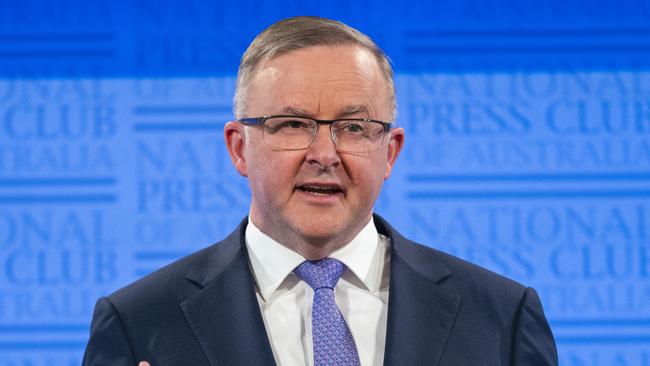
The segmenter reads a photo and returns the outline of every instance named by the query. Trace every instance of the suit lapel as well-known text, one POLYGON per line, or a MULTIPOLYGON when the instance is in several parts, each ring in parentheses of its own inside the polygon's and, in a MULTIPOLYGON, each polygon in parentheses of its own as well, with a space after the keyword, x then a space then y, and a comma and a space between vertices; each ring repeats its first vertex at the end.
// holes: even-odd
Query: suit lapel
POLYGON ((248 264, 243 235, 245 224, 242 224, 238 230, 208 252, 196 263, 187 278, 199 288, 198 293, 181 303, 181 309, 196 338, 213 366, 230 365, 274 365, 275 363, 255 294, 254 285, 248 264))
POLYGON ((441 283, 452 274, 428 252, 409 242, 387 224, 383 219, 375 215, 375 220, 379 232, 391 238, 391 266, 386 344, 384 360, 384 365, 438 365, 440 359, 454 323, 461 301, 458 295, 442 288, 441 283))
MULTIPOLYGON (((248 264, 243 236, 245 229, 245 221, 239 229, 223 241, 206 252, 193 267, 187 277, 198 289, 196 294, 181 303, 181 309, 196 338, 213 366, 232 365, 275 365, 274 359, 255 294, 254 285, 248 264)), ((458 295, 442 288, 441 283, 452 274, 429 253, 408 242, 379 216, 374 216, 378 231, 391 239, 391 267, 386 345, 384 365, 437 365, 440 359, 454 323, 461 301, 458 295)))

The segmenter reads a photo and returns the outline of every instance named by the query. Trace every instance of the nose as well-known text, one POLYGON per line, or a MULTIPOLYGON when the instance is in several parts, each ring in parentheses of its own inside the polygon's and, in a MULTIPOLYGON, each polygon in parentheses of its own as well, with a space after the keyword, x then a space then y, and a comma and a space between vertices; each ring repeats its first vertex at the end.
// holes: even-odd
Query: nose
POLYGON ((340 158, 337 150, 331 135, 331 130, 330 132, 331 125, 318 125, 317 132, 313 142, 308 148, 306 158, 307 162, 320 165, 322 168, 337 167, 340 163, 340 158))

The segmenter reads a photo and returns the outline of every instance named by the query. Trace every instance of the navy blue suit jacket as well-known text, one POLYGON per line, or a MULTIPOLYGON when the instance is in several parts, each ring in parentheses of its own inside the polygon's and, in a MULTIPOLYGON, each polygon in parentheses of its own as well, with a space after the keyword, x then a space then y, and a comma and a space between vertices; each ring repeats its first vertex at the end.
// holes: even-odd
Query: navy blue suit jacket
MULTIPOLYGON (((83 365, 136 365, 138 361, 147 360, 154 366, 173 365, 274 365, 274 359, 255 294, 254 280, 249 268, 244 238, 246 219, 240 227, 223 241, 184 258, 98 301, 94 312, 90 338, 84 357, 83 365)), ((378 231, 391 239, 391 256, 387 334, 384 365, 445 365, 449 366, 506 365, 538 366, 557 365, 557 354, 553 338, 536 292, 515 282, 464 261, 405 239, 380 217, 374 216, 378 231)))

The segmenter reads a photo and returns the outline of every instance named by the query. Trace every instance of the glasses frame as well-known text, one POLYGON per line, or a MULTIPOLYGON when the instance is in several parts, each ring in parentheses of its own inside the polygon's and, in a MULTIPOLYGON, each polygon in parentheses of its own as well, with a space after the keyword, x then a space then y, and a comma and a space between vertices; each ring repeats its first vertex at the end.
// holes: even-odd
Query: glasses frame
MULTIPOLYGON (((257 126, 261 126, 263 127, 266 120, 273 118, 300 118, 312 120, 317 123, 317 127, 311 138, 310 142, 306 147, 293 149, 287 148, 279 148, 271 146, 272 148, 280 150, 301 150, 308 149, 314 142, 318 132, 319 124, 330 125, 330 136, 337 150, 345 152, 347 150, 341 150, 338 145, 336 137, 332 128, 331 127, 335 122, 342 121, 352 121, 377 123, 382 125, 384 135, 393 128, 392 123, 366 118, 344 118, 329 120, 316 119, 311 117, 298 115, 266 115, 266 116, 242 118, 235 121, 246 125, 257 126)), ((264 140, 267 145, 266 138, 264 140)), ((376 150, 368 150, 372 152, 376 150)))

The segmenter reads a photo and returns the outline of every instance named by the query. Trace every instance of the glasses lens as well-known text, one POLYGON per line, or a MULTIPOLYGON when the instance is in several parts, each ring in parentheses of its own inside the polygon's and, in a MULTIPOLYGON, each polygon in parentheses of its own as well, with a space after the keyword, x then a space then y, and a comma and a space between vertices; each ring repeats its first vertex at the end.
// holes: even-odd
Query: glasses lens
POLYGON ((280 149, 303 149, 308 147, 317 128, 317 122, 308 118, 296 117, 270 117, 264 123, 264 140, 269 146, 280 149))
POLYGON ((335 122, 331 127, 335 137, 338 148, 342 151, 353 152, 363 152, 372 151, 380 148, 382 144, 385 135, 384 131, 384 127, 381 123, 369 121, 341 120, 335 122))

